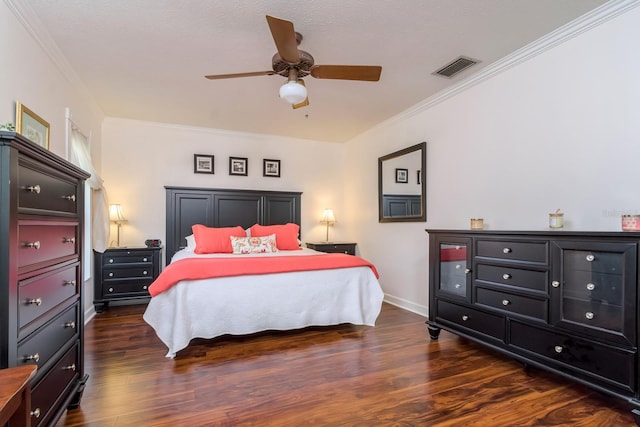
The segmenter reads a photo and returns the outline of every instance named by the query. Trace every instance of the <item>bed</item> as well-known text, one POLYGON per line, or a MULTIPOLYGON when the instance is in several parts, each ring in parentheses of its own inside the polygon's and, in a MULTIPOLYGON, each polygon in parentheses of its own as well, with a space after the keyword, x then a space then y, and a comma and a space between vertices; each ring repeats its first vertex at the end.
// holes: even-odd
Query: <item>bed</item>
POLYGON ((289 237, 292 229, 299 230, 301 193, 240 190, 167 187, 167 249, 168 265, 150 288, 152 297, 144 314, 144 320, 151 325, 168 349, 167 356, 173 358, 195 338, 212 338, 226 334, 241 335, 270 330, 290 330, 313 326, 327 326, 345 323, 374 326, 381 307, 383 296, 374 266, 360 258, 342 254, 327 254, 300 247, 297 235, 294 247, 289 237), (232 237, 233 251, 255 240, 266 246, 287 243, 284 247, 257 253, 197 252, 194 240, 204 241, 201 233, 219 233, 233 228, 249 232, 249 237, 232 237))

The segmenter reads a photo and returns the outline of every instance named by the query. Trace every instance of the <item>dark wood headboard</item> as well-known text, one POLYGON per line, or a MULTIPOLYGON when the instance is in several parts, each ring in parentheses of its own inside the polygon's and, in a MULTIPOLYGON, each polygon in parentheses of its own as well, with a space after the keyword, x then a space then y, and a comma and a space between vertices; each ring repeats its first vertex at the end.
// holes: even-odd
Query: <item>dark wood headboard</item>
POLYGON ((211 227, 221 227, 240 226, 247 228, 255 224, 267 225, 291 223, 301 224, 301 192, 289 192, 200 188, 172 187, 166 186, 166 259, 168 264, 175 252, 186 246, 185 237, 192 234, 192 225, 201 224, 211 227))

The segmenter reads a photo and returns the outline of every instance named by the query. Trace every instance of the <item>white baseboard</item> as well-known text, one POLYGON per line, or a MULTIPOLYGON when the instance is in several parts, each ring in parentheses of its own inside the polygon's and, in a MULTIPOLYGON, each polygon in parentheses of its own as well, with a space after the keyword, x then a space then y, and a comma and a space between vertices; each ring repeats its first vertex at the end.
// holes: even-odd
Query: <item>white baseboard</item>
POLYGON ((391 295, 385 293, 384 302, 385 302, 414 313, 422 316, 426 318, 427 317, 428 309, 426 306, 414 303, 405 299, 401 298, 391 295))

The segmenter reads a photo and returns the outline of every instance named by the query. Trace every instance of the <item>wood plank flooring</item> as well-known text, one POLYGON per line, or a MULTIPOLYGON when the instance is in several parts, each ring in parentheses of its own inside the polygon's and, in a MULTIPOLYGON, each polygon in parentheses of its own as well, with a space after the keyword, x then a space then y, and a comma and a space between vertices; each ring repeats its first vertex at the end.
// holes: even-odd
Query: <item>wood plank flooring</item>
POLYGON ((142 318, 145 306, 111 307, 91 320, 86 328, 86 370, 90 377, 79 409, 68 411, 57 426, 119 427, 124 426, 466 426, 635 426, 630 411, 617 400, 536 369, 525 370, 521 364, 478 345, 443 331, 438 341, 430 342, 423 317, 384 303, 376 328, 347 325, 282 332, 269 332, 240 337, 226 336, 211 340, 195 340, 173 360, 165 358, 166 349, 142 318))

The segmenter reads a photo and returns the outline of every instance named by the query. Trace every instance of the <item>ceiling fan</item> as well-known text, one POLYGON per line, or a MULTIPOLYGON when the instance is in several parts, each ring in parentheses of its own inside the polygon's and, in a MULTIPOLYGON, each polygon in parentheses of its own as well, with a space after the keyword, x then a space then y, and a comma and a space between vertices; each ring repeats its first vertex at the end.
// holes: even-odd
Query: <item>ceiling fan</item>
POLYGON ((287 82, 279 88, 280 97, 290 103, 294 109, 309 105, 306 88, 302 78, 310 75, 315 78, 324 79, 356 80, 361 81, 379 81, 382 66, 342 65, 315 65, 313 57, 307 52, 297 48, 303 38, 301 34, 294 31, 294 27, 292 22, 266 15, 266 18, 278 52, 272 57, 272 70, 242 73, 211 75, 204 76, 210 80, 241 77, 247 77, 278 74, 287 78, 287 82))

